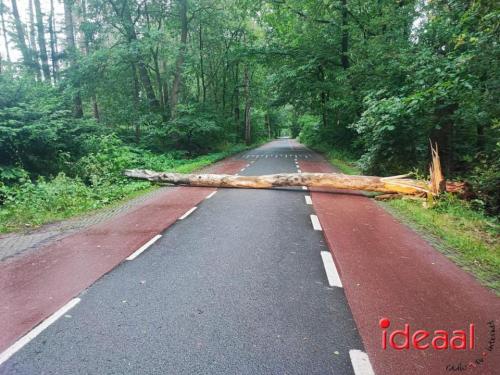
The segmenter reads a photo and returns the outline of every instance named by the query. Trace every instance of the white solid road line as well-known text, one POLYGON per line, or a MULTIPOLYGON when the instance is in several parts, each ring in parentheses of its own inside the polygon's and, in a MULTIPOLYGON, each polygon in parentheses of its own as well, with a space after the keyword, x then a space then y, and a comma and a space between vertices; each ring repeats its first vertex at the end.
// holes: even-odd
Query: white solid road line
POLYGON ((314 230, 318 231, 322 231, 322 228, 318 218, 316 215, 310 215, 310 217, 314 230))
POLYGON ((214 196, 217 192, 218 191, 215 191, 213 192, 206 197, 205 199, 209 199, 214 196))
POLYGON ((306 204, 311 205, 312 205, 312 200, 310 196, 308 194, 307 196, 306 194, 305 199, 306 204))
POLYGON ((368 356, 365 352, 358 350, 354 349, 349 351, 350 358, 355 375, 375 375, 370 362, 368 356))
POLYGON ((197 209, 197 207, 196 206, 192 208, 182 215, 179 219, 180 220, 182 220, 189 216, 189 215, 197 209))
POLYGON ((163 236, 161 235, 157 235, 143 245, 137 250, 128 257, 125 259, 130 261, 133 260, 148 248, 160 238, 163 236))
POLYGON ((342 284, 336 267, 331 253, 328 251, 321 251, 321 255, 328 280, 330 286, 342 288, 342 284))
POLYGON ((58 319, 80 302, 80 298, 74 298, 37 326, 17 341, 10 347, 0 354, 0 365, 2 364, 18 351, 35 338, 58 319))

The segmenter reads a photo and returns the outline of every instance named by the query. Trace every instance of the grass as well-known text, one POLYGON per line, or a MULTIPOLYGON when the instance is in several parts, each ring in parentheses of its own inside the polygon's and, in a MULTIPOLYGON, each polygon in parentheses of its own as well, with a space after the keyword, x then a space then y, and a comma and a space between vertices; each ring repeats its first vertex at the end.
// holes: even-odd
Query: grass
MULTIPOLYGON (((434 207, 426 209, 420 201, 405 199, 398 199, 380 203, 382 206, 403 222, 418 232, 444 254, 461 267, 474 275, 482 284, 491 288, 500 296, 500 227, 498 221, 472 208, 468 203, 451 196, 447 196, 440 199, 434 207)), ((339 152, 321 150, 332 164, 346 174, 360 174, 360 170, 356 167, 355 162, 339 152)))
MULTIPOLYGON (((18 187, 0 190, 0 197, 4 195, 4 203, 0 207, 0 233, 6 233, 24 230, 30 230, 48 223, 65 219, 114 205, 117 205, 156 188, 150 182, 127 179, 121 176, 121 172, 124 168, 120 167, 117 171, 111 172, 105 169, 98 171, 99 181, 90 185, 84 183, 81 179, 68 177, 62 173, 50 180, 40 179, 35 182, 28 182, 18 187)), ((132 166, 183 173, 189 173, 204 167, 247 148, 243 145, 229 146, 223 151, 200 156, 192 159, 179 159, 173 160, 167 157, 149 155, 139 165, 135 164, 132 166)), ((93 164, 98 158, 92 159, 93 164)), ((105 161, 109 162, 110 158, 105 161)))
POLYGON ((352 156, 345 152, 339 150, 333 149, 326 145, 320 145, 318 146, 313 146, 314 149, 323 154, 332 165, 339 169, 342 173, 350 175, 354 175, 361 174, 360 169, 356 165, 356 160, 353 159, 352 156))
POLYGON ((381 203, 393 214, 425 236, 438 249, 460 266, 474 275, 482 284, 491 288, 500 296, 500 253, 499 228, 498 223, 479 212, 472 210, 467 204, 452 197, 448 197, 440 200, 435 207, 428 209, 424 208, 421 202, 402 199, 381 203))

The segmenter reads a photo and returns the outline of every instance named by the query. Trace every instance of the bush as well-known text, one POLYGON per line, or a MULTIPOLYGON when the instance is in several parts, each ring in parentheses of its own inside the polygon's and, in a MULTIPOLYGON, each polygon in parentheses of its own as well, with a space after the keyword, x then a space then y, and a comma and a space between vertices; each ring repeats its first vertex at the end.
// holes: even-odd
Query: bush
POLYGON ((473 186, 473 191, 477 194, 477 198, 474 202, 482 208, 486 209, 486 212, 492 215, 500 215, 500 142, 497 143, 495 151, 491 155, 483 154, 478 156, 479 163, 474 170, 470 178, 473 186))

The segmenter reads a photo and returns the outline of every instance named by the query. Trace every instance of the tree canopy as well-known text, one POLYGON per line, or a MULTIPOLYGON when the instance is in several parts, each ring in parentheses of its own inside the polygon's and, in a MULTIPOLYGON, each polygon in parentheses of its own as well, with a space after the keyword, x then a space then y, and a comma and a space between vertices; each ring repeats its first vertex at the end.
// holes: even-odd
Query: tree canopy
POLYGON ((5 184, 16 183, 17 176, 54 176, 61 172, 83 179, 82 160, 103 150, 111 138, 120 145, 142 152, 192 157, 243 142, 247 144, 289 132, 311 147, 338 149, 356 158, 365 173, 387 175, 414 170, 425 174, 430 157, 429 140, 439 143, 446 177, 471 180, 482 204, 489 212, 498 213, 500 156, 499 129, 499 9, 492 0, 332 0, 50 0, 0 0, 0 180, 5 184))

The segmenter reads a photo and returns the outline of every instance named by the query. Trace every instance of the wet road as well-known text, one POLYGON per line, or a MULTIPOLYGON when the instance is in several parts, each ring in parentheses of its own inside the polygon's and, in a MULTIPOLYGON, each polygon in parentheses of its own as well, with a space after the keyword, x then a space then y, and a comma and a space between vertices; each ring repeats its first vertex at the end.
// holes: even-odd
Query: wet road
MULTIPOLYGON (((359 374, 369 374, 363 347, 345 296, 331 260, 319 223, 314 221, 314 211, 308 200, 309 192, 301 189, 267 190, 245 190, 219 189, 214 195, 210 189, 208 198, 169 228, 146 250, 112 270, 79 295, 73 306, 14 354, 0 368, 0 374, 312 374, 353 374, 355 366, 359 374)), ((316 156, 291 140, 279 140, 239 156, 244 163, 240 175, 254 175, 284 172, 297 172, 300 161, 312 161, 316 156)), ((125 222, 122 230, 125 234, 128 229, 125 222)))

